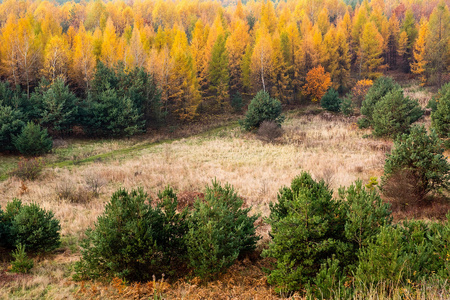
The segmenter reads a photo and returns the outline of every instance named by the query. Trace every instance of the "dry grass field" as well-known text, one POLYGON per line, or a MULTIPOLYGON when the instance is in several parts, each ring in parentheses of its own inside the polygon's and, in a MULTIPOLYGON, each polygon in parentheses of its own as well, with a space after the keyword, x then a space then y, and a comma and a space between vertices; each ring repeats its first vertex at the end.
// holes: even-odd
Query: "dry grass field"
MULTIPOLYGON (((272 143, 262 142, 255 134, 242 132, 236 124, 198 134, 190 134, 170 140, 165 135, 146 140, 132 140, 89 143, 76 141, 60 142, 59 148, 47 157, 48 165, 37 180, 24 182, 13 176, 0 183, 0 203, 2 207, 16 196, 24 202, 36 202, 44 208, 52 210, 61 223, 62 248, 51 255, 35 258, 35 266, 30 275, 12 275, 5 273, 7 256, 2 254, 3 262, 0 266, 0 299, 82 299, 86 298, 99 299, 148 299, 155 296, 170 299, 275 299, 279 297, 266 282, 262 268, 268 262, 249 258, 233 266, 229 272, 216 281, 203 286, 194 281, 171 283, 151 282, 147 284, 127 286, 117 281, 109 284, 72 282, 71 277, 73 262, 79 259, 78 241, 83 238, 85 229, 93 226, 113 192, 120 188, 130 189, 141 187, 153 197, 167 185, 172 186, 184 201, 189 201, 215 179, 223 183, 230 183, 252 208, 252 212, 265 217, 269 212, 269 203, 276 200, 278 191, 282 186, 290 184, 291 180, 303 170, 310 172, 317 179, 323 179, 336 191, 341 186, 347 186, 359 178, 365 182, 371 177, 381 177, 383 170, 385 155, 392 147, 392 142, 364 137, 370 132, 357 129, 356 119, 307 109, 301 112, 291 112, 283 126, 285 134, 272 143), (114 154, 78 164, 73 162, 94 155, 108 153, 114 154), (72 159, 72 164, 67 165, 54 163, 72 159)), ((397 297, 376 293, 376 287, 371 291, 362 291, 356 299, 379 299, 397 297)), ((424 291, 396 291, 398 299, 423 299, 424 291)), ((260 248, 268 240, 268 226, 260 226, 258 232, 263 238, 260 242, 260 248)))

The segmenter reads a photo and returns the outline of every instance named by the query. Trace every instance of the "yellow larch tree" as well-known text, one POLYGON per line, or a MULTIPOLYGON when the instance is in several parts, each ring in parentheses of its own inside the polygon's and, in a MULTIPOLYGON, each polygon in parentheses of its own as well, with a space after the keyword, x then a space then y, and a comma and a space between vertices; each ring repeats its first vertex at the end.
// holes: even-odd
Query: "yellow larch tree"
POLYGON ((243 20, 245 17, 244 9, 242 4, 241 0, 239 0, 236 6, 236 8, 233 14, 233 16, 235 19, 239 19, 243 20))
POLYGON ((263 1, 261 8, 261 26, 264 26, 270 32, 268 33, 273 33, 276 28, 277 20, 277 19, 274 8, 273 3, 271 0, 265 0, 267 1, 263 1))
POLYGON ((87 91, 90 87, 90 83, 92 80, 94 75, 94 71, 96 64, 96 60, 94 52, 94 38, 86 31, 82 23, 75 38, 74 46, 72 50, 72 56, 71 75, 74 80, 79 86, 85 88, 87 91))
POLYGON ((45 48, 44 55, 44 62, 43 67, 41 70, 41 74, 45 77, 51 82, 53 82, 59 77, 67 78, 69 63, 69 49, 67 44, 65 40, 60 36, 52 36, 47 44, 45 48))
POLYGON ((360 47, 358 55, 360 76, 362 75, 367 78, 374 79, 381 76, 381 72, 383 60, 382 54, 383 50, 383 39, 373 22, 369 22, 365 25, 360 42, 360 47))
POLYGON ((198 85, 196 75, 195 65, 189 49, 187 38, 184 30, 178 28, 174 28, 175 36, 170 54, 173 61, 173 67, 169 79, 168 89, 169 93, 168 98, 168 103, 169 109, 178 120, 187 121, 194 119, 197 115, 196 111, 200 101, 200 96, 198 90, 198 85))
POLYGON ((128 55, 126 55, 130 57, 128 65, 134 67, 143 68, 146 64, 147 54, 144 48, 143 39, 141 32, 136 23, 134 27, 133 25, 132 35, 127 49, 128 55))
POLYGON ((250 72, 251 76, 251 85, 255 92, 268 89, 270 75, 272 71, 272 60, 273 50, 271 41, 271 37, 269 33, 267 28, 261 26, 256 33, 256 41, 251 58, 250 72))
POLYGON ((329 13, 326 7, 323 7, 321 11, 318 16, 317 24, 320 31, 322 35, 325 35, 328 31, 330 27, 329 17, 329 13))
POLYGON ((169 82, 173 67, 173 61, 170 55, 170 50, 168 45, 164 45, 164 47, 160 50, 153 49, 150 51, 149 58, 147 62, 147 70, 155 79, 161 92, 161 101, 166 114, 169 110, 168 100, 170 93, 169 87, 169 82))
POLYGON ((204 25, 200 18, 196 23, 192 35, 192 39, 190 49, 195 65, 197 72, 197 77, 200 89, 200 93, 203 94, 208 88, 208 74, 209 60, 206 49, 206 45, 209 32, 209 26, 204 25))
POLYGON ((21 84, 26 86, 28 98, 30 95, 30 89, 33 81, 37 80, 39 69, 40 71, 42 60, 42 45, 38 34, 33 26, 34 20, 32 16, 28 15, 18 20, 11 14, 2 30, 2 68, 7 78, 15 84, 21 84))
POLYGON ((292 95, 289 95, 289 77, 288 72, 289 70, 283 54, 283 51, 281 43, 280 35, 276 32, 272 39, 272 52, 271 63, 272 67, 270 75, 271 90, 271 96, 279 100, 283 103, 289 103, 289 97, 292 95))
POLYGON ((242 20, 238 19, 232 24, 231 28, 231 32, 226 42, 226 46, 228 54, 228 58, 230 77, 230 84, 231 96, 238 92, 242 89, 242 85, 241 76, 242 78, 241 66, 242 60, 245 53, 246 47, 250 42, 249 28, 246 22, 242 20))
POLYGON ((400 25, 397 17, 394 13, 389 20, 388 27, 388 33, 386 41, 387 46, 385 60, 388 65, 392 68, 396 67, 397 63, 398 51, 400 36, 400 25))
POLYGON ((297 96, 300 92, 300 87, 304 81, 305 76, 306 78, 304 59, 304 52, 302 46, 302 42, 298 28, 294 22, 290 22, 286 27, 284 32, 281 33, 281 39, 282 49, 286 63, 288 68, 289 80, 289 88, 292 92, 292 100, 296 100, 297 96))
POLYGON ((428 22, 423 19, 420 26, 419 33, 418 37, 414 45, 413 52, 413 61, 411 64, 411 72, 414 74, 419 75, 421 82, 421 86, 425 85, 427 81, 426 70, 427 61, 426 58, 426 41, 428 37, 429 33, 429 29, 428 22))
POLYGON ((10 14, 6 23, 2 29, 1 41, 0 45, 2 62, 1 66, 2 68, 2 74, 11 82, 15 85, 19 84, 19 66, 18 62, 19 56, 19 48, 17 34, 18 27, 17 20, 15 14, 10 14))
POLYGON ((336 29, 332 26, 327 32, 324 37, 321 50, 320 63, 324 67, 325 71, 331 74, 333 88, 337 89, 339 87, 339 83, 334 81, 333 78, 338 68, 338 61, 339 57, 338 46, 336 38, 336 29))
POLYGON ((115 28, 112 19, 108 18, 105 29, 103 33, 103 39, 101 47, 101 55, 100 59, 106 66, 110 68, 114 67, 117 62, 123 60, 124 48, 121 39, 117 36, 115 28))
POLYGON ((368 16, 369 14, 367 5, 363 4, 359 8, 355 10, 355 14, 353 18, 352 35, 352 40, 353 44, 352 47, 354 51, 358 51, 359 48, 360 50, 360 40, 362 36, 365 26, 365 25, 368 21, 368 16))
POLYGON ((331 75, 332 81, 336 88, 342 87, 340 88, 345 88, 349 86, 350 76, 351 63, 351 59, 348 42, 346 38, 346 35, 342 29, 337 29, 335 39, 336 37, 337 49, 337 53, 336 57, 337 61, 337 66, 331 75))

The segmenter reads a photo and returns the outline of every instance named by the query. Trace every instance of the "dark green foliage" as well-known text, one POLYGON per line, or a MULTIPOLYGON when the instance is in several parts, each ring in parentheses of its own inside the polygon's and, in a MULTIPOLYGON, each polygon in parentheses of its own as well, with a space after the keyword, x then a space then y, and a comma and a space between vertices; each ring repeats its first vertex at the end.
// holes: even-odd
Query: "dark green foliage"
POLYGON ((361 251, 359 257, 360 261, 355 276, 356 281, 367 286, 378 283, 390 281, 400 285, 410 282, 419 282, 436 276, 442 279, 447 279, 450 274, 450 255, 448 249, 448 245, 450 241, 450 226, 449 221, 450 215, 447 215, 447 221, 443 223, 439 222, 428 222, 412 220, 410 221, 404 221, 401 225, 383 227, 380 233, 369 243, 368 247, 361 251))
POLYGON ((163 273, 175 276, 174 271, 183 265, 183 258, 186 251, 183 241, 183 237, 187 231, 186 212, 176 213, 177 199, 171 188, 167 188, 164 192, 160 193, 161 200, 156 206, 152 206, 152 201, 142 189, 133 190, 129 193, 125 190, 121 189, 114 193, 110 201, 105 208, 105 212, 98 218, 94 229, 86 231, 87 238, 81 244, 82 260, 76 264, 76 279, 98 278, 105 277, 109 278, 116 277, 131 280, 145 281, 151 279, 153 275, 159 276, 163 273))
POLYGON ((248 110, 246 114, 244 119, 240 123, 243 128, 248 131, 258 128, 263 121, 273 121, 281 126, 282 122, 283 122, 285 117, 281 115, 282 111, 282 106, 280 101, 270 97, 268 93, 261 90, 257 94, 252 100, 248 106, 248 110))
POLYGON ((131 100, 131 99, 125 96, 119 96, 115 89, 109 88, 100 93, 91 97, 87 101, 87 117, 85 121, 86 131, 91 134, 99 136, 131 136, 144 130, 144 122, 141 120, 142 116, 131 100))
POLYGON ((352 94, 350 93, 343 98, 341 103, 340 106, 340 110, 345 116, 349 116, 353 115, 354 111, 354 108, 352 98, 352 94))
POLYGON ((78 120, 78 99, 69 89, 62 78, 58 78, 54 83, 48 84, 44 79, 41 83, 40 87, 31 95, 31 101, 37 104, 40 109, 40 124, 47 129, 53 134, 58 135, 70 133, 72 125, 77 125, 78 120))
POLYGON ((56 249, 60 243, 60 234, 59 236, 60 226, 59 221, 55 219, 53 213, 40 208, 37 204, 33 203, 26 205, 22 205, 21 201, 17 199, 13 199, 13 201, 8 203, 0 221, 0 232, 2 235, 1 245, 8 248, 15 248, 20 244, 30 251, 37 252, 47 252, 56 249))
POLYGON ((250 252, 255 249, 256 243, 259 238, 255 233, 255 228, 254 223, 259 216, 248 216, 250 208, 242 209, 243 201, 236 193, 230 185, 221 186, 219 182, 213 181, 212 186, 207 186, 204 200, 197 199, 189 223, 189 231, 186 237, 186 241, 188 252, 189 265, 193 268, 195 274, 201 278, 210 278, 224 271, 233 264, 239 255, 250 252))
POLYGON ((163 116, 161 112, 160 92, 157 88, 154 79, 142 69, 135 68, 127 72, 123 63, 119 63, 114 70, 107 67, 103 63, 98 63, 92 86, 92 90, 85 102, 82 111, 84 122, 84 127, 88 133, 100 136, 130 136, 144 131, 149 126, 154 126, 159 125, 163 116))
POLYGON ((360 118, 357 120, 357 124, 360 129, 362 129, 369 128, 370 126, 370 122, 367 118, 363 117, 364 118, 360 118))
POLYGON ((367 93, 361 107, 361 114, 368 120, 370 125, 372 122, 372 118, 373 112, 375 108, 376 103, 380 101, 383 97, 391 91, 398 89, 400 89, 400 86, 394 82, 392 78, 388 77, 379 77, 374 83, 367 93))
POLYGON ((10 248, 14 248, 14 238, 11 233, 12 222, 14 218, 18 213, 22 206, 21 200, 14 198, 12 201, 7 203, 4 213, 0 211, 0 246, 10 248))
POLYGON ((340 259, 348 250, 349 245, 342 239, 345 227, 345 210, 342 202, 333 200, 331 192, 323 181, 315 182, 308 173, 304 172, 293 180, 290 188, 281 188, 278 197, 278 203, 270 205, 271 213, 267 221, 272 227, 271 235, 273 239, 268 249, 263 252, 264 256, 277 258, 276 268, 272 270, 268 278, 269 283, 276 285, 279 291, 292 291, 299 290, 318 274, 322 265, 337 254, 336 259, 340 259))
POLYGON ((426 107, 430 109, 431 109, 432 112, 435 112, 437 109, 438 99, 437 101, 436 97, 432 97, 429 101, 426 107))
POLYGON ((333 257, 322 264, 315 278, 312 278, 310 282, 306 286, 306 290, 309 297, 306 299, 350 299, 352 291, 344 286, 347 279, 339 266, 341 262, 333 257))
POLYGON ((375 284, 388 281, 397 283, 402 281, 405 277, 409 262, 409 258, 406 254, 402 241, 402 233, 401 229, 397 227, 388 226, 382 228, 380 232, 373 241, 369 243, 368 247, 363 249, 359 254, 359 264, 355 274, 355 278, 358 282, 366 284, 375 284))
POLYGON ((231 105, 235 112, 241 112, 244 105, 243 101, 242 96, 239 92, 236 92, 232 97, 231 101, 231 105))
POLYGON ((373 129, 372 134, 375 136, 394 137, 399 134, 409 132, 410 125, 419 119, 424 114, 416 100, 413 100, 408 97, 404 97, 402 89, 395 89, 390 91, 377 102, 376 101, 372 116, 372 125, 373 129))
POLYGON ((25 155, 33 155, 31 156, 41 155, 51 151, 53 144, 51 137, 49 137, 46 129, 42 129, 39 125, 32 122, 28 122, 25 126, 22 131, 17 137, 13 138, 13 143, 17 150, 21 153, 25 155))
POLYGON ((40 116, 40 111, 37 103, 28 98, 26 93, 22 93, 22 91, 19 85, 13 89, 8 82, 0 82, 0 100, 3 101, 3 105, 9 106, 16 110, 20 111, 22 113, 24 121, 29 120, 38 120, 40 116))
POLYGON ((327 91, 327 92, 322 98, 320 102, 321 106, 325 109, 329 111, 336 112, 340 111, 341 101, 339 97, 339 93, 335 90, 332 88, 327 91))
POLYGON ((367 189, 362 185, 362 181, 359 180, 347 188, 339 188, 339 197, 341 201, 343 201, 348 208, 346 209, 345 234, 346 239, 354 244, 358 250, 366 246, 370 240, 380 232, 380 226, 390 225, 392 221, 391 212, 388 204, 384 203, 378 193, 375 189, 367 189))
POLYGON ((264 256, 276 258, 277 262, 274 270, 272 270, 268 278, 269 283, 276 285, 278 291, 296 291, 306 287, 309 292, 317 295, 331 295, 334 289, 341 287, 346 276, 356 269, 360 250, 367 246, 370 240, 379 233, 381 226, 390 224, 391 220, 389 206, 383 203, 376 191, 366 189, 359 180, 347 189, 341 188, 338 199, 332 199, 332 193, 323 181, 315 182, 308 173, 304 172, 293 180, 290 188, 282 188, 279 193, 277 203, 269 205, 271 212, 268 222, 272 228, 272 240, 268 249, 263 252, 264 256))
POLYGON ((0 152, 7 151, 13 151, 17 149, 12 142, 13 138, 21 133, 25 123, 22 121, 23 117, 22 113, 20 111, 9 106, 4 106, 0 100, 0 152))
POLYGON ((21 244, 25 246, 29 251, 38 252, 47 252, 56 249, 60 244, 60 237, 59 232, 61 227, 58 220, 54 219, 54 214, 50 211, 46 211, 42 209, 35 203, 30 203, 32 204, 22 206, 18 213, 12 221, 11 234, 14 238, 14 246, 21 244))
POLYGON ((25 250, 25 246, 21 244, 18 244, 16 250, 12 252, 12 255, 14 259, 15 260, 11 262, 11 272, 20 273, 29 273, 29 271, 33 268, 34 264, 33 260, 28 258, 26 253, 25 250))
POLYGON ((434 107, 432 107, 432 111, 431 115, 432 125, 436 131, 439 136, 447 138, 450 137, 450 83, 447 83, 440 89, 438 95, 430 101, 429 105, 434 107))
POLYGON ((450 171, 450 165, 443 154, 444 151, 442 143, 434 131, 428 134, 424 126, 414 126, 411 130, 410 134, 404 134, 395 141, 393 150, 387 157, 384 169, 384 182, 398 172, 408 172, 415 182, 414 191, 419 200, 423 199, 429 192, 439 192, 443 189, 449 189, 450 171))

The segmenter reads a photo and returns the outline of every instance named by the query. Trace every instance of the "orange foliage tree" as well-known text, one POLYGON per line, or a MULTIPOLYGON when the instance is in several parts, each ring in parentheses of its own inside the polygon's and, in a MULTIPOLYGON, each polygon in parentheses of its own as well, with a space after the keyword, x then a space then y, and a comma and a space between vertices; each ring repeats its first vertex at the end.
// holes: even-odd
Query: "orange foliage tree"
POLYGON ((319 66, 312 69, 307 73, 306 82, 304 89, 307 95, 311 97, 312 101, 317 101, 321 99, 331 85, 331 78, 330 73, 326 72, 323 67, 319 65, 319 66))

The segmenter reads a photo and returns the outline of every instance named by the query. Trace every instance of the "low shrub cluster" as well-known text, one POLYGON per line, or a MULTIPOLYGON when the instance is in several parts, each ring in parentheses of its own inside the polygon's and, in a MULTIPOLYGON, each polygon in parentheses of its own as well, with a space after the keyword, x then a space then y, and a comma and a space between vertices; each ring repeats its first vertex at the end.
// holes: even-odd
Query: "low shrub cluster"
POLYGON ((335 90, 332 88, 330 89, 329 89, 327 93, 324 94, 320 101, 321 106, 325 109, 329 111, 335 112, 339 112, 341 107, 341 100, 339 97, 339 93, 335 90))
POLYGON ((413 126, 410 134, 404 134, 398 137, 394 143, 394 148, 391 153, 387 155, 384 171, 384 176, 383 180, 388 189, 396 181, 398 182, 402 175, 406 180, 402 181, 404 190, 410 189, 413 196, 416 200, 421 202, 429 193, 441 193, 450 189, 450 165, 443 153, 444 153, 443 143, 433 130, 428 134, 425 126, 413 126))
POLYGON ((35 252, 47 252, 56 249, 60 244, 60 236, 59 232, 61 228, 58 220, 54 218, 53 212, 40 208, 37 204, 33 203, 24 206, 19 199, 15 199, 7 204, 4 213, 0 208, 0 246, 11 249, 18 247, 20 253, 22 246, 28 251, 35 252))
POLYGON ((244 130, 248 131, 259 128, 261 124, 265 121, 270 121, 275 123, 280 127, 285 118, 282 114, 282 106, 280 101, 271 97, 267 92, 260 90, 256 95, 251 101, 246 112, 245 117, 240 123, 244 130))
POLYGON ((271 214, 267 221, 272 227, 271 235, 272 239, 267 250, 263 252, 263 256, 275 258, 277 261, 268 278, 269 283, 274 284, 279 292, 287 292, 301 290, 306 288, 315 293, 326 295, 333 289, 344 285, 346 274, 351 274, 358 264, 358 254, 379 231, 382 226, 392 224, 388 205, 383 203, 376 191, 368 190, 358 181, 347 189, 339 189, 339 198, 333 199, 332 192, 323 181, 315 182, 308 173, 303 173, 293 180, 290 188, 285 187, 280 190, 278 197, 278 202, 270 205, 271 214))
POLYGON ((429 107, 432 108, 431 118, 433 127, 436 131, 438 135, 444 138, 450 138, 450 83, 447 83, 440 89, 438 93, 429 103, 429 107))
POLYGON ((34 180, 38 178, 41 173, 44 166, 44 162, 43 162, 42 158, 20 158, 20 159, 17 165, 17 166, 18 167, 11 171, 11 175, 19 178, 23 180, 34 180))
POLYGON ((264 121, 264 123, 263 121, 258 129, 257 134, 257 135, 259 139, 265 142, 270 143, 268 142, 273 142, 282 136, 284 131, 283 130, 278 124, 272 121, 264 121))
POLYGON ((296 291, 304 292, 312 298, 326 299, 333 298, 339 293, 339 298, 351 298, 355 288, 364 289, 393 282, 398 286, 418 284, 424 280, 447 280, 450 275, 450 254, 448 247, 450 240, 450 213, 444 223, 409 220, 399 224, 393 224, 389 205, 383 202, 373 186, 364 187, 359 180, 349 187, 339 189, 339 196, 333 200, 332 192, 323 181, 317 182, 307 173, 303 173, 292 181, 291 187, 280 188, 277 202, 270 205, 271 214, 267 220, 272 229, 270 233, 272 240, 262 255, 277 259, 268 276, 268 282, 276 287, 277 291, 287 294, 296 291))
POLYGON ((358 124, 360 128, 373 127, 373 136, 394 137, 400 134, 409 132, 410 125, 419 119, 424 114, 417 101, 404 96, 403 91, 400 86, 388 77, 379 77, 369 90, 362 103, 361 112, 364 117, 359 120, 358 124))
POLYGON ((168 275, 173 278, 182 275, 191 270, 193 274, 203 279, 210 278, 226 270, 240 255, 253 250, 259 237, 256 236, 254 223, 258 216, 248 216, 250 208, 242 209, 243 201, 229 185, 222 186, 214 181, 212 185, 207 187, 203 199, 197 198, 192 209, 177 210, 178 203, 177 196, 170 187, 159 193, 156 203, 140 189, 129 192, 122 189, 114 193, 103 214, 98 217, 95 227, 86 232, 87 237, 81 244, 82 259, 77 263, 75 279, 100 278, 110 278, 117 277, 129 280, 145 281, 157 276, 168 275))

